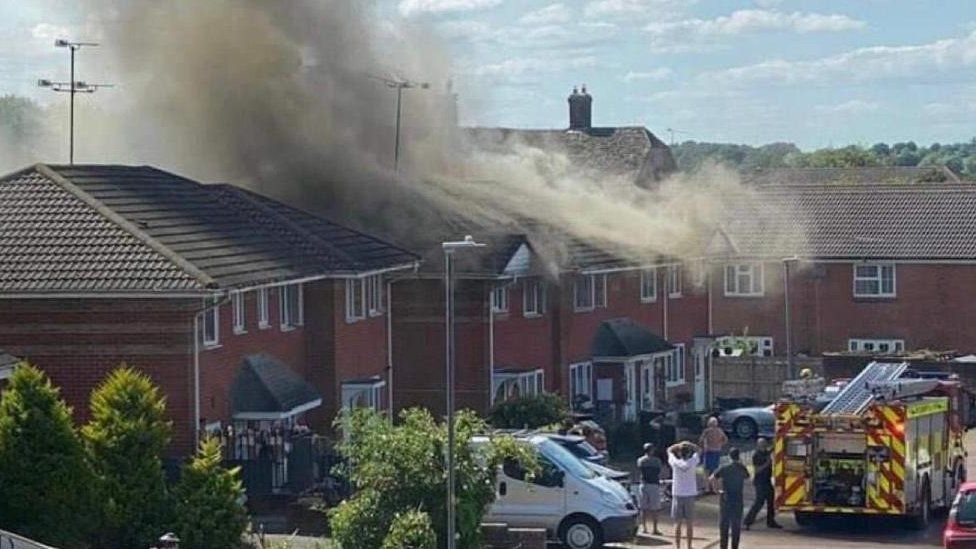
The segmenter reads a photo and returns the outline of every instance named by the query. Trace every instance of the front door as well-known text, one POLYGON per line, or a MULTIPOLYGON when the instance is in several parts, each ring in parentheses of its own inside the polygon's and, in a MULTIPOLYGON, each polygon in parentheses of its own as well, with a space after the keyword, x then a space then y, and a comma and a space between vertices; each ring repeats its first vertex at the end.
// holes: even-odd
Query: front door
POLYGON ((701 347, 696 347, 693 351, 694 373, 694 403, 696 412, 707 409, 705 385, 705 363, 708 357, 701 347))
POLYGON ((641 385, 640 389, 641 397, 641 410, 655 410, 656 403, 654 397, 654 369, 652 360, 646 360, 641 363, 640 372, 640 377, 641 385))
POLYGON ((626 397, 624 407, 624 420, 634 420, 636 417, 636 404, 637 396, 635 362, 626 362, 623 364, 625 379, 626 397))

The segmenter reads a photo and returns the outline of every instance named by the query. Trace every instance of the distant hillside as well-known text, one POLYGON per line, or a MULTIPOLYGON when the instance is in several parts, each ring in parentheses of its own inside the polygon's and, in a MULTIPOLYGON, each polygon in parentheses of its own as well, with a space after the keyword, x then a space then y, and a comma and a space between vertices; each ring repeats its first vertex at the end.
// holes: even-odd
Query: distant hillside
POLYGON ((827 148, 806 152, 802 151, 792 143, 773 143, 755 147, 749 145, 687 141, 673 146, 672 150, 680 170, 691 170, 706 162, 718 162, 741 170, 750 171, 760 168, 791 167, 849 167, 872 166, 946 166, 966 179, 976 179, 976 138, 968 142, 948 144, 935 143, 927 147, 921 147, 912 142, 892 144, 879 143, 869 147, 854 145, 838 148, 827 148))

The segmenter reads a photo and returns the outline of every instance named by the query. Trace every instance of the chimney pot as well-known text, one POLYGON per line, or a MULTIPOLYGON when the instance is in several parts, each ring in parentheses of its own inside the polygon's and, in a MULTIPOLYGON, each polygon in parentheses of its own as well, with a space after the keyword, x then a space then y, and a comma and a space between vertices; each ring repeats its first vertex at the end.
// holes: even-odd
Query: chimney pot
POLYGON ((577 88, 574 86, 572 95, 568 97, 569 109, 569 130, 587 130, 591 128, 592 118, 592 98, 586 91, 585 83, 582 87, 582 93, 579 93, 577 88))

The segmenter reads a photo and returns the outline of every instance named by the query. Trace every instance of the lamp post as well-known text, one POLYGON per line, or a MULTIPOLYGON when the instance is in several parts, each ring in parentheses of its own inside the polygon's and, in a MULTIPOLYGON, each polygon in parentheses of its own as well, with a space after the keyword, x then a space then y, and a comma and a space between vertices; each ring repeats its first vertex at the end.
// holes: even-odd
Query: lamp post
POLYGON ((446 306, 445 313, 446 351, 446 403, 447 441, 446 462, 447 484, 447 549, 455 549, 456 545, 455 489, 454 456, 455 435, 454 416, 454 409, 455 347, 454 322, 454 276, 453 257, 456 250, 482 247, 486 244, 476 242, 469 234, 461 241, 443 242, 442 247, 444 254, 445 268, 444 273, 446 306))
POLYGON ((403 90, 417 88, 428 90, 430 86, 428 82, 415 82, 403 79, 394 79, 370 75, 370 77, 382 82, 390 88, 395 89, 397 93, 396 108, 395 135, 394 162, 394 171, 398 174, 398 168, 400 151, 401 105, 403 90))
POLYGON ((99 88, 112 86, 105 84, 93 84, 75 80, 75 52, 85 46, 97 46, 97 43, 89 42, 74 42, 63 39, 55 39, 55 47, 68 48, 70 52, 70 80, 66 82, 41 79, 37 82, 40 87, 50 88, 56 92, 70 93, 69 108, 69 164, 73 164, 74 152, 74 98, 76 93, 93 93, 99 88))

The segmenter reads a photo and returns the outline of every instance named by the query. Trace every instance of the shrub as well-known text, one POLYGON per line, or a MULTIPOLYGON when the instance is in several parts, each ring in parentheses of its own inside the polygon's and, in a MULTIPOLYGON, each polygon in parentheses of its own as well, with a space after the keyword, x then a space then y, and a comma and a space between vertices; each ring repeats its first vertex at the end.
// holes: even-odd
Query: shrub
POLYGON ((491 425, 497 428, 535 428, 563 422, 568 416, 569 412, 566 402, 558 395, 551 393, 544 393, 537 395, 513 398, 495 405, 489 414, 488 420, 491 425))
POLYGON ((247 516, 243 505, 244 489, 238 477, 239 468, 227 469, 221 465, 222 458, 219 440, 210 438, 202 441, 197 454, 190 463, 183 468, 180 480, 175 488, 175 515, 176 533, 181 540, 181 547, 188 549, 231 549, 239 546, 247 524, 247 516))
POLYGON ((391 524, 390 529, 383 541, 382 549, 435 549, 437 545, 437 538, 428 514, 423 512, 414 510, 396 515, 391 524))
POLYGON ((607 444, 609 453, 616 456, 625 455, 631 455, 639 453, 642 445, 641 433, 638 423, 630 421, 612 423, 607 430, 607 444))
MULTIPOLYGON (((374 549, 383 545, 399 515, 414 511, 426 513, 436 535, 437 545, 443 547, 446 539, 446 479, 444 457, 447 438, 445 424, 436 422, 428 411, 421 409, 404 410, 399 425, 393 425, 387 418, 372 410, 360 409, 340 418, 337 425, 344 429, 348 439, 338 446, 347 463, 338 472, 348 477, 356 493, 329 513, 333 537, 345 549, 374 549)), ((504 458, 520 460, 531 472, 537 468, 533 452, 510 437, 498 437, 477 448, 469 444, 473 435, 487 431, 487 425, 472 412, 463 410, 456 418, 455 456, 457 527, 460 548, 479 547, 481 518, 495 496, 495 475, 504 458)))
POLYGON ((82 430, 93 468, 97 476, 103 509, 98 545, 109 547, 149 547, 165 529, 169 505, 167 489, 161 456, 170 438, 171 424, 165 418, 165 400, 148 377, 124 365, 111 373, 106 380, 93 391, 91 398, 91 420, 82 430))
POLYGON ((16 369, 0 399, 0 527, 60 547, 82 547, 91 532, 92 517, 90 511, 94 502, 91 492, 93 477, 86 461, 83 446, 74 428, 70 409, 59 397, 59 392, 41 371, 30 365, 22 364, 16 369))

